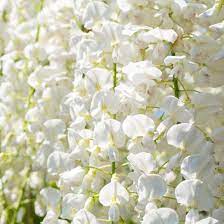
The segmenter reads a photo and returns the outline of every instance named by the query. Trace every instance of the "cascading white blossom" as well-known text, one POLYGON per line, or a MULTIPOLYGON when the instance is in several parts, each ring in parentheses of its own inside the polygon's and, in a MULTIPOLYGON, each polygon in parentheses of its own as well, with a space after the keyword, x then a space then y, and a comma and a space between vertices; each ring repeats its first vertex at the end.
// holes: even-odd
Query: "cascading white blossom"
POLYGON ((0 0, 0 193, 0 224, 38 223, 49 224, 182 224, 224 224, 224 74, 224 0, 38 0, 0 0))

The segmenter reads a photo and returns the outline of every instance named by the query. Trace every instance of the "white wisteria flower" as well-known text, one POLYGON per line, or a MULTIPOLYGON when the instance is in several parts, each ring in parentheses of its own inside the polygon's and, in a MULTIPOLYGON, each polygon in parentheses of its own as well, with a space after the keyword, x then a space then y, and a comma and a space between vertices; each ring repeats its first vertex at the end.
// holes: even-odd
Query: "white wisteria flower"
POLYGON ((119 121, 112 119, 106 119, 108 120, 101 121, 95 126, 94 133, 94 138, 95 142, 98 146, 103 147, 114 146, 119 148, 125 145, 125 136, 123 132, 121 127, 121 123, 119 121))
POLYGON ((174 125, 168 130, 167 135, 167 143, 177 148, 184 149, 192 153, 196 153, 201 151, 202 148, 206 146, 206 140, 202 132, 198 129, 192 124, 188 123, 183 123, 174 125))
POLYGON ((111 182, 104 186, 100 191, 99 195, 99 199, 100 203, 104 206, 109 206, 115 203, 123 205, 121 204, 123 204, 127 203, 129 200, 129 195, 126 189, 117 181, 112 179, 111 182))
POLYGON ((156 169, 156 160, 155 162, 151 154, 149 153, 143 152, 139 152, 141 153, 133 154, 129 154, 127 158, 128 160, 135 170, 143 171, 146 174, 148 174, 156 169))
POLYGON ((213 208, 214 204, 214 199, 211 193, 206 184, 201 181, 197 179, 193 179, 195 180, 186 180, 182 182, 176 187, 175 191, 175 195, 178 203, 194 208, 197 208, 202 211, 208 211, 213 208))
POLYGON ((146 213, 144 217, 143 218, 143 224, 177 224, 179 223, 179 219, 177 214, 173 209, 167 208, 161 208, 157 209, 153 209, 146 213))
POLYGON ((138 185, 137 190, 138 188, 139 201, 142 202, 149 200, 157 199, 162 197, 166 193, 167 189, 166 183, 163 178, 159 175, 153 174, 147 175, 143 174, 139 177, 138 181, 138 185))
POLYGON ((80 223, 87 224, 98 224, 98 223, 95 216, 91 213, 85 210, 86 209, 82 209, 78 211, 75 215, 72 221, 72 224, 82 224, 80 223))
POLYGON ((145 115, 141 114, 137 114, 135 115, 131 115, 127 116, 123 123, 122 127, 124 132, 129 138, 144 137, 145 135, 149 134, 150 130, 151 132, 153 131, 155 126, 153 120, 145 115))

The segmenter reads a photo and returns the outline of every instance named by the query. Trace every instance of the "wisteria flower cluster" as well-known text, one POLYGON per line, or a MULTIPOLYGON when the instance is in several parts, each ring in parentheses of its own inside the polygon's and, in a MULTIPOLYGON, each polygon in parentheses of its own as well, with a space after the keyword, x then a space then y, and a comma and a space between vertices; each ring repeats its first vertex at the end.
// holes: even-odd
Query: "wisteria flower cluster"
POLYGON ((28 223, 59 224, 224 224, 224 0, 219 0, 0 0, 0 198, 0 224, 28 223))

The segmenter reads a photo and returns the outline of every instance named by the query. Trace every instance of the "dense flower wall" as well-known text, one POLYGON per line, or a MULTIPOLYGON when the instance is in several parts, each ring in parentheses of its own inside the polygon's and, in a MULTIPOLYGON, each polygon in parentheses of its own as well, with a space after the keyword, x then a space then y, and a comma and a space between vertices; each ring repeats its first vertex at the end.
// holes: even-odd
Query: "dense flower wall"
POLYGON ((0 224, 33 223, 54 224, 220 224, 224 223, 224 0, 205 0, 0 0, 0 224))

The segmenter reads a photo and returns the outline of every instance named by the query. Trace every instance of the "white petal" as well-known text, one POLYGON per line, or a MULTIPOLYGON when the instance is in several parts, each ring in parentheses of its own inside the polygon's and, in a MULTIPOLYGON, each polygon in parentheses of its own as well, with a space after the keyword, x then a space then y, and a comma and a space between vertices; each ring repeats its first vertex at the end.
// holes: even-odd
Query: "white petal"
POLYGON ((125 136, 123 132, 121 127, 121 123, 119 121, 111 119, 110 119, 99 122, 95 127, 94 132, 94 138, 95 144, 99 145, 101 147, 106 147, 115 145, 117 148, 122 147, 125 143, 125 136))
POLYGON ((113 86, 112 81, 112 76, 111 72, 105 69, 99 68, 94 68, 90 70, 86 73, 85 79, 86 89, 87 90, 89 94, 93 94, 97 91, 98 91, 102 89, 109 89, 113 86))
POLYGON ((119 202, 120 203, 127 203, 129 200, 129 195, 127 191, 119 182, 115 181, 111 181, 111 182, 104 186, 100 191, 99 196, 99 200, 101 204, 105 206, 109 206, 113 204, 111 203, 114 203, 114 200, 119 202))
POLYGON ((76 185, 80 185, 81 184, 85 174, 86 173, 84 168, 83 168, 79 166, 77 167, 72 169, 68 171, 64 172, 59 175, 60 177, 59 182, 59 186, 64 186, 68 187, 76 185))
POLYGON ((171 95, 165 97, 161 107, 162 107, 162 110, 167 113, 170 114, 172 114, 175 110, 176 112, 177 106, 178 108, 179 99, 171 95))
POLYGON ((44 122, 44 124, 46 136, 48 136, 50 139, 51 140, 55 137, 59 135, 64 133, 66 128, 66 126, 64 122, 62 120, 58 119, 50 119, 52 120, 48 120, 44 122))
POLYGON ((155 126, 153 120, 145 115, 141 114, 136 114, 138 115, 133 115, 127 116, 122 125, 124 133, 130 138, 141 137, 145 136, 149 131, 153 131, 155 126))
POLYGON ((184 124, 180 124, 174 125, 168 130, 167 135, 167 140, 168 144, 169 144, 177 148, 183 148, 183 143, 186 135, 190 130, 192 126, 193 125, 186 123, 182 123, 184 124))
POLYGON ((220 222, 224 222, 224 207, 219 207, 221 208, 214 209, 212 213, 212 217, 220 221, 220 222))
POLYGON ((119 9, 123 11, 123 12, 127 12, 131 10, 132 8, 131 4, 127 1, 129 0, 117 0, 117 2, 119 9))
POLYGON ((178 153, 174 155, 171 157, 170 158, 168 164, 167 162, 166 170, 169 171, 170 171, 174 168, 180 166, 180 162, 182 157, 182 153, 180 153, 182 152, 178 153))
POLYGON ((186 215, 185 220, 185 224, 193 224, 197 222, 200 218, 200 215, 198 210, 196 209, 191 209, 186 215))
POLYGON ((185 56, 167 56, 164 60, 165 65, 170 65, 178 63, 183 62, 183 60, 187 57, 185 56))
POLYGON ((132 63, 134 62, 132 62, 125 66, 124 66, 122 70, 124 74, 126 74, 129 80, 135 85, 139 85, 143 83, 148 84, 146 83, 150 83, 150 80, 155 79, 160 79, 162 73, 158 68, 154 67, 150 61, 141 61, 139 62, 132 63))
POLYGON ((40 194, 43 198, 46 204, 52 208, 54 208, 58 206, 61 199, 61 195, 60 191, 54 188, 50 187, 46 188, 43 188, 40 192, 40 194))
POLYGON ((209 211, 214 205, 214 201, 213 197, 206 184, 199 180, 195 179, 196 180, 186 180, 182 182, 176 187, 175 192, 177 202, 186 206, 190 206, 194 208, 199 208, 197 209, 202 210, 209 211))
POLYGON ((72 223, 70 224, 87 224, 85 223, 92 224, 99 224, 96 219, 96 218, 93 214, 89 212, 84 209, 82 209, 78 211, 73 219, 72 223))
POLYGON ((120 218, 120 214, 119 209, 117 205, 117 203, 116 205, 115 203, 111 205, 109 209, 108 214, 109 220, 113 221, 114 222, 118 222, 120 218))
POLYGON ((109 9, 108 5, 102 2, 98 1, 93 1, 88 3, 83 14, 83 16, 82 20, 85 25, 86 28, 91 29, 95 22, 97 22, 99 20, 106 19, 109 15, 109 9))
POLYGON ((211 155, 204 155, 200 154, 198 155, 194 155, 186 157, 182 162, 181 167, 181 173, 185 178, 186 179, 191 179, 203 177, 206 177, 206 174, 210 172, 208 171, 211 171, 212 163, 212 161, 210 157, 209 156, 211 155))
POLYGON ((86 199, 87 199, 85 195, 83 194, 79 194, 67 193, 63 198, 62 205, 62 209, 61 216, 63 219, 67 219, 71 220, 76 212, 77 211, 84 207, 86 199))
POLYGON ((143 220, 142 224, 177 224, 179 223, 179 219, 177 214, 173 209, 167 208, 160 208, 158 209, 154 209, 146 213, 144 217, 143 216, 143 220))
POLYGON ((173 43, 175 42, 178 36, 176 32, 174 30, 170 29, 161 29, 157 27, 157 28, 154 29, 144 33, 139 36, 140 40, 141 40, 147 43, 154 43, 160 41, 165 41, 173 43))
POLYGON ((114 91, 100 91, 94 95, 91 104, 91 115, 96 119, 101 119, 102 113, 107 112, 112 114, 116 114, 119 110, 119 99, 118 94, 114 93, 114 91))
POLYGON ((48 172, 52 175, 56 175, 64 171, 65 171, 73 166, 73 165, 69 157, 69 155, 70 154, 59 151, 55 151, 49 155, 47 162, 47 166, 48 172))
POLYGON ((127 158, 130 163, 136 168, 142 171, 146 174, 148 174, 156 168, 156 163, 153 158, 151 154, 150 153, 142 152, 141 153, 133 154, 131 153, 127 158))
POLYGON ((195 127, 191 124, 187 123, 184 123, 180 124, 174 125, 168 130, 167 135, 167 143, 177 148, 185 149, 189 151, 189 152, 196 153, 201 150, 202 147, 206 145, 206 141, 203 134, 195 127))
POLYGON ((141 175, 138 181, 138 187, 139 201, 143 201, 147 200, 156 199, 161 197, 166 193, 167 189, 166 184, 162 177, 159 175, 154 174, 148 175, 142 174, 144 175, 141 175))
POLYGON ((195 223, 198 224, 217 224, 221 223, 217 220, 211 217, 210 217, 203 219, 195 223))

